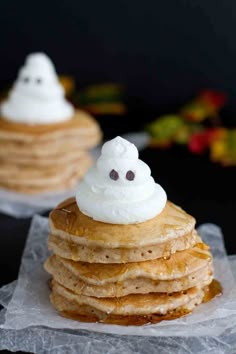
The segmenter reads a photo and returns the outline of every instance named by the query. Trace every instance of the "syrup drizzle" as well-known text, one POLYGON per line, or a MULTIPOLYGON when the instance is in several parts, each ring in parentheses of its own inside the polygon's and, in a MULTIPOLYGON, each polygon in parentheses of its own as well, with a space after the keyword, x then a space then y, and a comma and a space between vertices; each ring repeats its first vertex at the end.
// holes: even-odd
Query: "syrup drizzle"
POLYGON ((54 209, 54 213, 56 212, 61 213, 65 215, 65 220, 64 218, 66 228, 65 229, 66 232, 68 232, 71 230, 72 230, 74 224, 77 218, 77 216, 75 212, 69 209, 70 206, 76 203, 74 201, 66 205, 62 205, 62 207, 54 209))
POLYGON ((203 304, 204 303, 208 302, 214 298, 219 296, 222 295, 223 291, 222 287, 219 281, 215 279, 214 278, 210 285, 206 288, 205 293, 203 300, 203 304))

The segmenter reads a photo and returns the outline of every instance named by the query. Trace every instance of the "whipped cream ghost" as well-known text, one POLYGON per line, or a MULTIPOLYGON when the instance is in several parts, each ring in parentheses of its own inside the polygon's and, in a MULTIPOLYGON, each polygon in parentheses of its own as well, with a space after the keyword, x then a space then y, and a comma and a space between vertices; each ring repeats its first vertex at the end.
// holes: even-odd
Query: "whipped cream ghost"
POLYGON ((82 213, 98 221, 115 224, 132 224, 144 222, 158 215, 164 209, 167 199, 166 193, 163 188, 153 180, 149 166, 138 158, 138 151, 135 145, 124 139, 118 136, 104 144, 101 151, 101 155, 94 166, 88 171, 83 180, 78 187, 76 194, 76 202, 82 213))
POLYGON ((4 119, 14 122, 33 124, 46 124, 60 122, 70 119, 73 116, 74 110, 73 106, 64 98, 64 90, 58 79, 53 63, 47 55, 43 53, 34 53, 27 56, 24 66, 19 71, 18 76, 7 98, 0 107, 1 115, 4 119))

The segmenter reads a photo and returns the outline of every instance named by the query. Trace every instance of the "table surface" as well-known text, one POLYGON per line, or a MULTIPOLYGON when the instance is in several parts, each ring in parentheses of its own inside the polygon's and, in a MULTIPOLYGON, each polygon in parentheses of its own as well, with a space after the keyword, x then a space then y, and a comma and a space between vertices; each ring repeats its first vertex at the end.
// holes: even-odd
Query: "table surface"
MULTIPOLYGON (((140 158, 146 162, 151 168, 154 179, 163 186, 167 193, 168 199, 180 206, 196 218, 196 225, 209 222, 214 223, 221 227, 224 236, 226 249, 229 254, 236 254, 236 238, 234 234, 236 198, 236 190, 235 186, 236 176, 236 167, 222 167, 217 164, 210 163, 208 156, 197 156, 189 154, 184 147, 179 148, 175 147, 167 150, 162 150, 151 148, 147 148, 140 152, 140 158)), ((17 278, 21 257, 31 220, 31 218, 23 219, 19 219, 2 214, 0 214, 1 237, 0 248, 0 286, 9 283, 17 278)), ((48 215, 49 210, 42 215, 48 215)))

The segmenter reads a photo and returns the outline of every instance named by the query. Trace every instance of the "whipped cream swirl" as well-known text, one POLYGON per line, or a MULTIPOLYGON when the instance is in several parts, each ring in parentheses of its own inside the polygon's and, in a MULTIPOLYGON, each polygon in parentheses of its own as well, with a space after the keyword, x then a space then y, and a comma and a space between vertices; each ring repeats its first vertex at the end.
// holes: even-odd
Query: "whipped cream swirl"
POLYGON ((73 116, 74 110, 73 106, 64 98, 64 90, 58 79, 53 63, 48 56, 43 53, 33 53, 26 57, 25 65, 20 70, 17 78, 7 98, 0 107, 2 117, 7 120, 20 123, 37 124, 43 124, 61 122, 69 119, 73 116))
POLYGON ((81 212, 98 221, 115 224, 132 224, 144 222, 158 215, 164 209, 167 199, 166 193, 163 188, 153 180, 149 166, 138 158, 138 151, 135 145, 124 139, 119 136, 105 143, 102 148, 101 155, 94 166, 88 171, 83 180, 78 187, 76 194, 76 200, 81 212))

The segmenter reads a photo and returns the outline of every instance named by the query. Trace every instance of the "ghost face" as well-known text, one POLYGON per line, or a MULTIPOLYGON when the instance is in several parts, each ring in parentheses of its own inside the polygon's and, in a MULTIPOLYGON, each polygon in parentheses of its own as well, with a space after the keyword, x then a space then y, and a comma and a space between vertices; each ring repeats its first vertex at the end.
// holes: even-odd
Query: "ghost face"
POLYGON ((46 68, 42 67, 37 69, 29 67, 25 67, 20 70, 17 80, 14 85, 13 94, 22 95, 30 97, 37 99, 50 100, 54 98, 57 99, 63 96, 63 90, 58 81, 57 76, 50 71, 46 68))
POLYGON ((131 201, 144 199, 153 193, 155 186, 154 180, 151 176, 150 168, 142 161, 138 159, 125 159, 113 158, 111 159, 100 157, 95 165, 85 176, 85 183, 89 191, 93 194, 93 198, 101 198, 109 203, 115 200, 124 201, 131 201))
POLYGON ((142 161, 138 159, 120 159, 118 158, 114 159, 100 158, 97 162, 97 168, 99 175, 99 177, 103 179, 106 183, 118 186, 119 185, 125 186, 129 186, 132 184, 138 185, 144 183, 149 179, 151 172, 149 167, 142 161))

